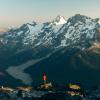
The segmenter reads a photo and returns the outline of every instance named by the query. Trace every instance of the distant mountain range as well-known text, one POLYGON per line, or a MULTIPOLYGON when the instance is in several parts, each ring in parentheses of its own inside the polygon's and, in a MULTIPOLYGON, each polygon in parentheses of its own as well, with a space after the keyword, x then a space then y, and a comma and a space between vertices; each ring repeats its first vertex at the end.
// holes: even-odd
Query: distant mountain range
POLYGON ((1 79, 0 84, 3 85, 13 85, 13 86, 25 84, 24 85, 33 85, 41 82, 42 73, 45 72, 47 75, 49 80, 53 81, 57 83, 64 84, 68 82, 80 82, 83 84, 99 84, 100 82, 100 77, 99 79, 100 71, 100 25, 99 20, 98 18, 94 19, 91 18, 83 15, 77 14, 66 20, 61 16, 57 16, 54 20, 50 22, 40 23, 35 22, 23 24, 23 25, 17 28, 13 28, 5 32, 5 34, 1 35, 0 38, 0 71, 1 79))
POLYGON ((0 34, 2 34, 8 30, 7 28, 0 28, 0 34))

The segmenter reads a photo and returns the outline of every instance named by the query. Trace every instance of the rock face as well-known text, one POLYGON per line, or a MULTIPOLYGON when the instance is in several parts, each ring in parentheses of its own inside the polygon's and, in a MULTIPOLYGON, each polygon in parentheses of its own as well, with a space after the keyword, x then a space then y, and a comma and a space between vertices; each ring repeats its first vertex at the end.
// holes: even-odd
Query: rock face
MULTIPOLYGON (((20 76, 23 75, 27 75, 26 72, 28 73, 27 80, 32 80, 37 83, 40 82, 41 78, 40 80, 39 78, 43 72, 46 72, 51 80, 53 79, 58 82, 63 82, 65 83, 70 80, 73 81, 81 81, 90 79, 92 81, 88 83, 94 82, 95 83, 100 83, 96 81, 100 79, 99 78, 98 76, 100 71, 99 70, 100 62, 99 64, 100 54, 100 50, 99 46, 95 46, 95 48, 93 48, 94 44, 99 45, 100 39, 100 27, 99 20, 97 19, 93 19, 84 15, 76 14, 77 15, 73 16, 66 21, 63 16, 57 16, 52 22, 40 23, 35 23, 37 22, 23 24, 21 27, 17 28, 13 28, 9 30, 4 34, 0 36, 0 69, 2 74, 2 72, 6 75, 1 77, 4 82, 7 76, 8 77, 12 80, 15 81, 16 85, 22 83, 24 76, 20 76), (18 74, 18 75, 17 79, 12 73, 18 74), (85 78, 82 76, 84 76, 84 72, 86 72, 85 78), (9 73, 9 68, 11 72, 12 71, 14 71, 9 73), (96 80, 93 80, 93 76, 94 78, 96 80), (34 79, 31 78, 34 76, 34 79), (22 66, 25 65, 25 67, 22 66), (59 78, 56 77, 59 76, 59 78), (35 66, 33 67, 30 66, 35 66), (16 69, 14 70, 11 69, 16 69)), ((7 83, 11 84, 11 81, 7 83)), ((29 84, 31 83, 29 82, 25 82, 29 84)))

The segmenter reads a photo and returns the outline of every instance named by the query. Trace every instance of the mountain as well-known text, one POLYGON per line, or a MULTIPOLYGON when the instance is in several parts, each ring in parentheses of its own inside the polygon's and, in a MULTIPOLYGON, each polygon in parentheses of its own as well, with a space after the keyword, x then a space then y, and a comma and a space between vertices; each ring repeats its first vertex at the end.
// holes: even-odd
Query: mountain
POLYGON ((65 24, 67 22, 63 16, 58 15, 53 22, 54 24, 58 25, 65 24))
POLYGON ((7 28, 1 28, 0 26, 0 34, 2 34, 8 30, 7 28))
MULTIPOLYGON (((4 82, 8 76, 14 83, 15 81, 15 85, 24 84, 29 85, 33 83, 33 84, 41 82, 41 76, 43 72, 46 72, 49 79, 54 81, 58 83, 65 83, 70 81, 74 82, 76 81, 80 81, 84 83, 87 82, 87 84, 91 84, 91 82, 96 84, 100 83, 98 80, 99 80, 99 76, 100 70, 99 66, 100 66, 99 60, 100 58, 100 27, 99 20, 98 18, 94 19, 91 18, 83 15, 77 14, 66 20, 65 19, 65 18, 61 16, 57 16, 54 20, 50 22, 40 23, 35 22, 23 24, 23 25, 17 28, 13 28, 9 30, 4 34, 0 36, 0 66, 1 72, 6 75, 1 77, 4 82), (85 75, 83 74, 86 73, 85 75)), ((7 83, 12 84, 11 81, 7 81, 7 83)), ((3 83, 1 82, 0 82, 1 85, 3 83)))

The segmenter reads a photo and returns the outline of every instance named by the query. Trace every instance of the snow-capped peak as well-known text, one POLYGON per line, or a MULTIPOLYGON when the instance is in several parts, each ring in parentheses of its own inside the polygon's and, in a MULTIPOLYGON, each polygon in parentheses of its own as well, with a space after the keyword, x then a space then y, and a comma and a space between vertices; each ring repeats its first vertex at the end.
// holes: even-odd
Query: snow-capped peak
POLYGON ((61 15, 57 16, 53 22, 55 23, 53 24, 59 25, 67 23, 66 22, 66 21, 63 16, 59 16, 61 15))
POLYGON ((100 23, 100 18, 98 21, 99 25, 100 23))
MULTIPOLYGON (((98 19, 93 19, 89 17, 83 15, 77 14, 70 18, 66 21, 63 16, 57 16, 52 22, 40 23, 35 23, 37 22, 23 24, 21 27, 15 30, 11 30, 6 33, 10 33, 6 35, 5 34, 5 39, 2 40, 6 40, 2 43, 8 44, 6 43, 12 39, 14 42, 19 40, 24 46, 32 45, 32 47, 34 47, 38 46, 42 44, 43 45, 47 45, 51 47, 56 48, 62 46, 69 46, 70 44, 73 45, 81 44, 83 47, 86 43, 84 42, 94 39, 95 34, 98 29, 100 26, 98 23, 98 19), (22 38, 20 39, 19 39, 19 35, 22 38)), ((17 45, 19 42, 16 42, 16 46, 17 45)))
POLYGON ((25 23, 28 25, 35 26, 37 23, 34 21, 33 21, 29 23, 25 23))

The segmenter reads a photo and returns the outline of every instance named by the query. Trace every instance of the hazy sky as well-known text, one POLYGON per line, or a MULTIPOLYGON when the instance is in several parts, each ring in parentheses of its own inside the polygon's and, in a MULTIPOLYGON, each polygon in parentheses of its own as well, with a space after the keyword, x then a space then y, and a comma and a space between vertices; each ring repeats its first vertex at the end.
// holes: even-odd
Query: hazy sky
POLYGON ((59 14, 66 17, 67 18, 74 15, 75 14, 79 13, 82 14, 95 18, 96 17, 100 17, 100 0, 0 0, 0 27, 6 27, 20 25, 23 23, 30 22, 34 20, 35 21, 39 21, 41 22, 54 19, 59 14))

